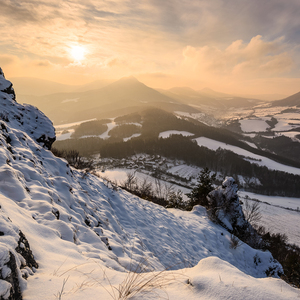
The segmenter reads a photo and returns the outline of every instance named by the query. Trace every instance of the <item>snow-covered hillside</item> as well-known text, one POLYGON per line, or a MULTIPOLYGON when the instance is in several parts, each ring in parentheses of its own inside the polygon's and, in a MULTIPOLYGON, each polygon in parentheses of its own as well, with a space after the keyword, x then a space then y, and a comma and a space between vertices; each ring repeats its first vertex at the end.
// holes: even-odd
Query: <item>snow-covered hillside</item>
MULTIPOLYGON (((0 267, 0 299, 22 299, 21 292, 24 299, 92 299, 96 297, 103 299, 118 299, 115 288, 120 289, 126 276, 133 276, 127 270, 145 268, 152 271, 145 277, 152 280, 144 290, 147 294, 140 293, 134 299, 156 299, 167 296, 171 299, 296 299, 300 292, 279 279, 273 278, 264 278, 267 270, 274 269, 275 273, 281 268, 269 252, 255 250, 245 244, 235 249, 231 248, 230 235, 225 229, 213 223, 208 218, 204 209, 198 205, 191 213, 173 209, 168 210, 134 196, 125 191, 108 185, 97 177, 71 168, 65 160, 56 157, 48 150, 54 140, 54 130, 50 121, 42 113, 32 106, 22 106, 16 102, 9 82, 5 80, 1 71, 0 78, 0 267)), ((130 298, 131 293, 122 299, 130 298)))
POLYGON ((300 174, 300 169, 295 167, 288 166, 277 162, 266 157, 259 155, 255 154, 251 152, 238 147, 214 140, 204 137, 200 137, 195 139, 195 140, 199 146, 203 146, 215 151, 219 148, 228 150, 233 152, 244 157, 245 160, 247 160, 252 163, 256 164, 260 166, 265 166, 269 169, 272 170, 276 170, 285 172, 298 175, 300 174))
MULTIPOLYGON (((275 196, 268 196, 244 191, 240 190, 238 193, 241 201, 244 202, 247 198, 250 202, 259 200, 260 204, 260 212, 262 216, 261 220, 258 221, 258 224, 264 226, 270 232, 276 234, 280 233, 286 235, 290 244, 295 244, 300 246, 300 198, 296 198, 275 196)), ((165 178, 165 180, 159 179, 163 189, 170 186, 176 191, 181 190, 183 193, 183 200, 185 201, 189 200, 186 194, 191 192, 192 188, 197 184, 197 179, 202 169, 198 167, 185 164, 181 162, 172 163, 172 161, 166 159, 169 168, 167 169, 168 175, 173 174, 179 177, 179 178, 188 179, 189 188, 174 184, 169 184, 170 181, 174 182, 174 178, 165 178)), ((140 186, 145 178, 155 189, 157 179, 151 176, 151 172, 142 168, 143 166, 136 164, 137 160, 136 157, 141 157, 142 155, 130 158, 133 163, 130 168, 114 168, 97 171, 100 176, 118 184, 121 185, 127 180, 127 174, 134 174, 140 186)), ((239 184, 245 179, 240 175, 240 178, 239 184)), ((222 174, 217 174, 220 179, 223 178, 222 174)), ((147 158, 146 154, 144 157, 147 158)))

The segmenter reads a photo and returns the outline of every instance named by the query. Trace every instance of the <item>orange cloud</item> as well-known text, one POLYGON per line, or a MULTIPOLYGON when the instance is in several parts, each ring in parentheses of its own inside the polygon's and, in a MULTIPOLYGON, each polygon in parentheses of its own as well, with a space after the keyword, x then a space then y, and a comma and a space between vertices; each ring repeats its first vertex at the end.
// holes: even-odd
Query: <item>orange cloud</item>
POLYGON ((16 56, 4 54, 0 54, 0 63, 1 67, 5 67, 11 65, 15 63, 19 60, 16 56))
POLYGON ((183 55, 184 59, 183 63, 183 67, 192 70, 202 78, 205 77, 220 79, 220 77, 230 77, 241 76, 246 78, 250 77, 250 78, 270 76, 273 77, 291 70, 293 63, 292 54, 284 50, 283 39, 279 39, 272 41, 264 41, 260 35, 252 38, 248 44, 245 43, 241 40, 234 41, 230 46, 223 50, 219 48, 211 46, 205 46, 197 48, 189 46, 185 47, 183 51, 183 55))
POLYGON ((153 82, 156 86, 187 85, 198 89, 206 84, 213 88, 223 88, 232 85, 241 86, 244 81, 260 78, 299 77, 299 56, 300 48, 296 49, 299 44, 299 20, 297 10, 300 4, 297 0, 285 4, 280 0, 275 0, 268 5, 259 0, 252 0, 246 5, 239 0, 195 1, 191 0, 177 1, 148 0, 137 2, 131 0, 85 1, 61 1, 57 0, 41 1, 34 0, 20 1, 3 0, 0 22, 0 56, 0 63, 8 68, 5 73, 14 76, 34 76, 71 84, 80 83, 106 77, 118 79, 122 76, 148 74, 166 74, 170 75, 159 79, 152 76, 146 76, 149 83, 153 82), (76 63, 70 55, 70 49, 75 45, 83 46, 87 51, 84 60, 76 63), (275 37, 286 36, 286 41, 282 38, 275 37))

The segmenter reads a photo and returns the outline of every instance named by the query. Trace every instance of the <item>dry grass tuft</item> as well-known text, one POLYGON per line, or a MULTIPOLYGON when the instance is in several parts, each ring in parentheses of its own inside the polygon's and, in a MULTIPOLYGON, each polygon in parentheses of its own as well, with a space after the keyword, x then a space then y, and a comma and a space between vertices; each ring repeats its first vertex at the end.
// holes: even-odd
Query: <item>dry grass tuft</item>
MULTIPOLYGON (((113 285, 109 277, 101 265, 97 261, 96 264, 103 270, 103 278, 100 278, 93 273, 95 269, 87 273, 79 270, 80 266, 86 265, 76 266, 61 273, 59 276, 60 277, 71 271, 79 272, 86 278, 81 285, 78 285, 69 292, 75 292, 96 285, 102 286, 113 300, 142 299, 147 295, 150 296, 150 294, 157 299, 169 299, 168 294, 163 289, 168 285, 174 282, 177 282, 185 285, 187 281, 185 275, 170 271, 171 268, 165 268, 161 271, 154 271, 150 264, 148 263, 147 259, 144 259, 134 266, 130 265, 129 269, 126 273, 124 280, 117 286, 113 285), (162 296, 160 291, 163 291, 164 296, 162 296), (185 280, 180 280, 184 277, 185 280), (108 282, 108 285, 103 282, 108 282)), ((64 280, 62 289, 55 295, 57 299, 61 299, 65 289, 65 285, 70 275, 64 280)))
POLYGON ((176 273, 170 271, 170 268, 166 268, 161 271, 157 271, 151 270, 150 266, 146 259, 140 262, 133 268, 128 271, 124 279, 117 287, 111 284, 110 280, 103 270, 103 276, 108 282, 110 287, 108 290, 99 279, 95 279, 107 292, 113 300, 125 300, 133 298, 138 299, 142 299, 146 295, 150 294, 155 295, 156 299, 169 299, 167 294, 164 290, 165 298, 158 294, 158 290, 162 290, 171 283, 178 281, 181 283, 183 282, 179 278, 185 275, 176 273), (138 298, 134 297, 138 296, 138 298))

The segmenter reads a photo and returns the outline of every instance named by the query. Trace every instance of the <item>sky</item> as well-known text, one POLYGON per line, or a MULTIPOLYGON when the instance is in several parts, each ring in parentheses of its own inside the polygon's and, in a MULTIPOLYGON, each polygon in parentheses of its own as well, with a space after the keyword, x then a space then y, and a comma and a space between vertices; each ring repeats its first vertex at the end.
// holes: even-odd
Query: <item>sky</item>
POLYGON ((167 89, 176 86, 188 86, 197 90, 208 87, 221 92, 251 94, 282 94, 289 95, 300 92, 300 0, 292 0, 144 0, 138 1, 128 0, 116 1, 86 0, 82 1, 42 0, 0 0, 0 65, 3 69, 7 78, 20 77, 34 77, 72 85, 84 84, 99 79, 118 79, 122 77, 132 75, 144 83, 152 87, 167 89))

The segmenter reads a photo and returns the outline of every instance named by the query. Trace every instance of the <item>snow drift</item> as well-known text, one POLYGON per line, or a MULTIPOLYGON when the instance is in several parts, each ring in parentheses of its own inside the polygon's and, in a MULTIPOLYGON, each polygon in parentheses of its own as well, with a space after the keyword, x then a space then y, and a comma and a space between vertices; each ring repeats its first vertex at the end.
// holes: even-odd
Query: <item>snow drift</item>
MULTIPOLYGON (((56 157, 48 150, 55 139, 55 133, 51 121, 35 107, 27 105, 21 105, 16 102, 11 83, 6 81, 1 70, 0 75, 0 274, 0 299, 53 299, 54 293, 58 299, 62 294, 64 299, 91 299, 99 294, 102 299, 109 299, 114 286, 118 287, 128 272, 145 262, 146 269, 154 272, 166 270, 174 270, 175 277, 184 274, 184 279, 180 278, 166 286, 165 291, 171 299, 221 299, 242 299, 249 299, 249 293, 256 299, 280 299, 295 298, 298 292, 279 279, 264 278, 269 268, 281 268, 269 252, 258 251, 244 244, 236 249, 230 249, 230 234, 222 227, 213 223, 208 219, 205 209, 199 206, 191 212, 185 212, 173 209, 168 210, 109 185, 104 181, 90 174, 71 168, 65 160, 56 157), (264 288, 267 281, 269 288, 264 288)), ((138 299, 148 299, 163 295, 158 285, 155 294, 140 295, 138 299)))

